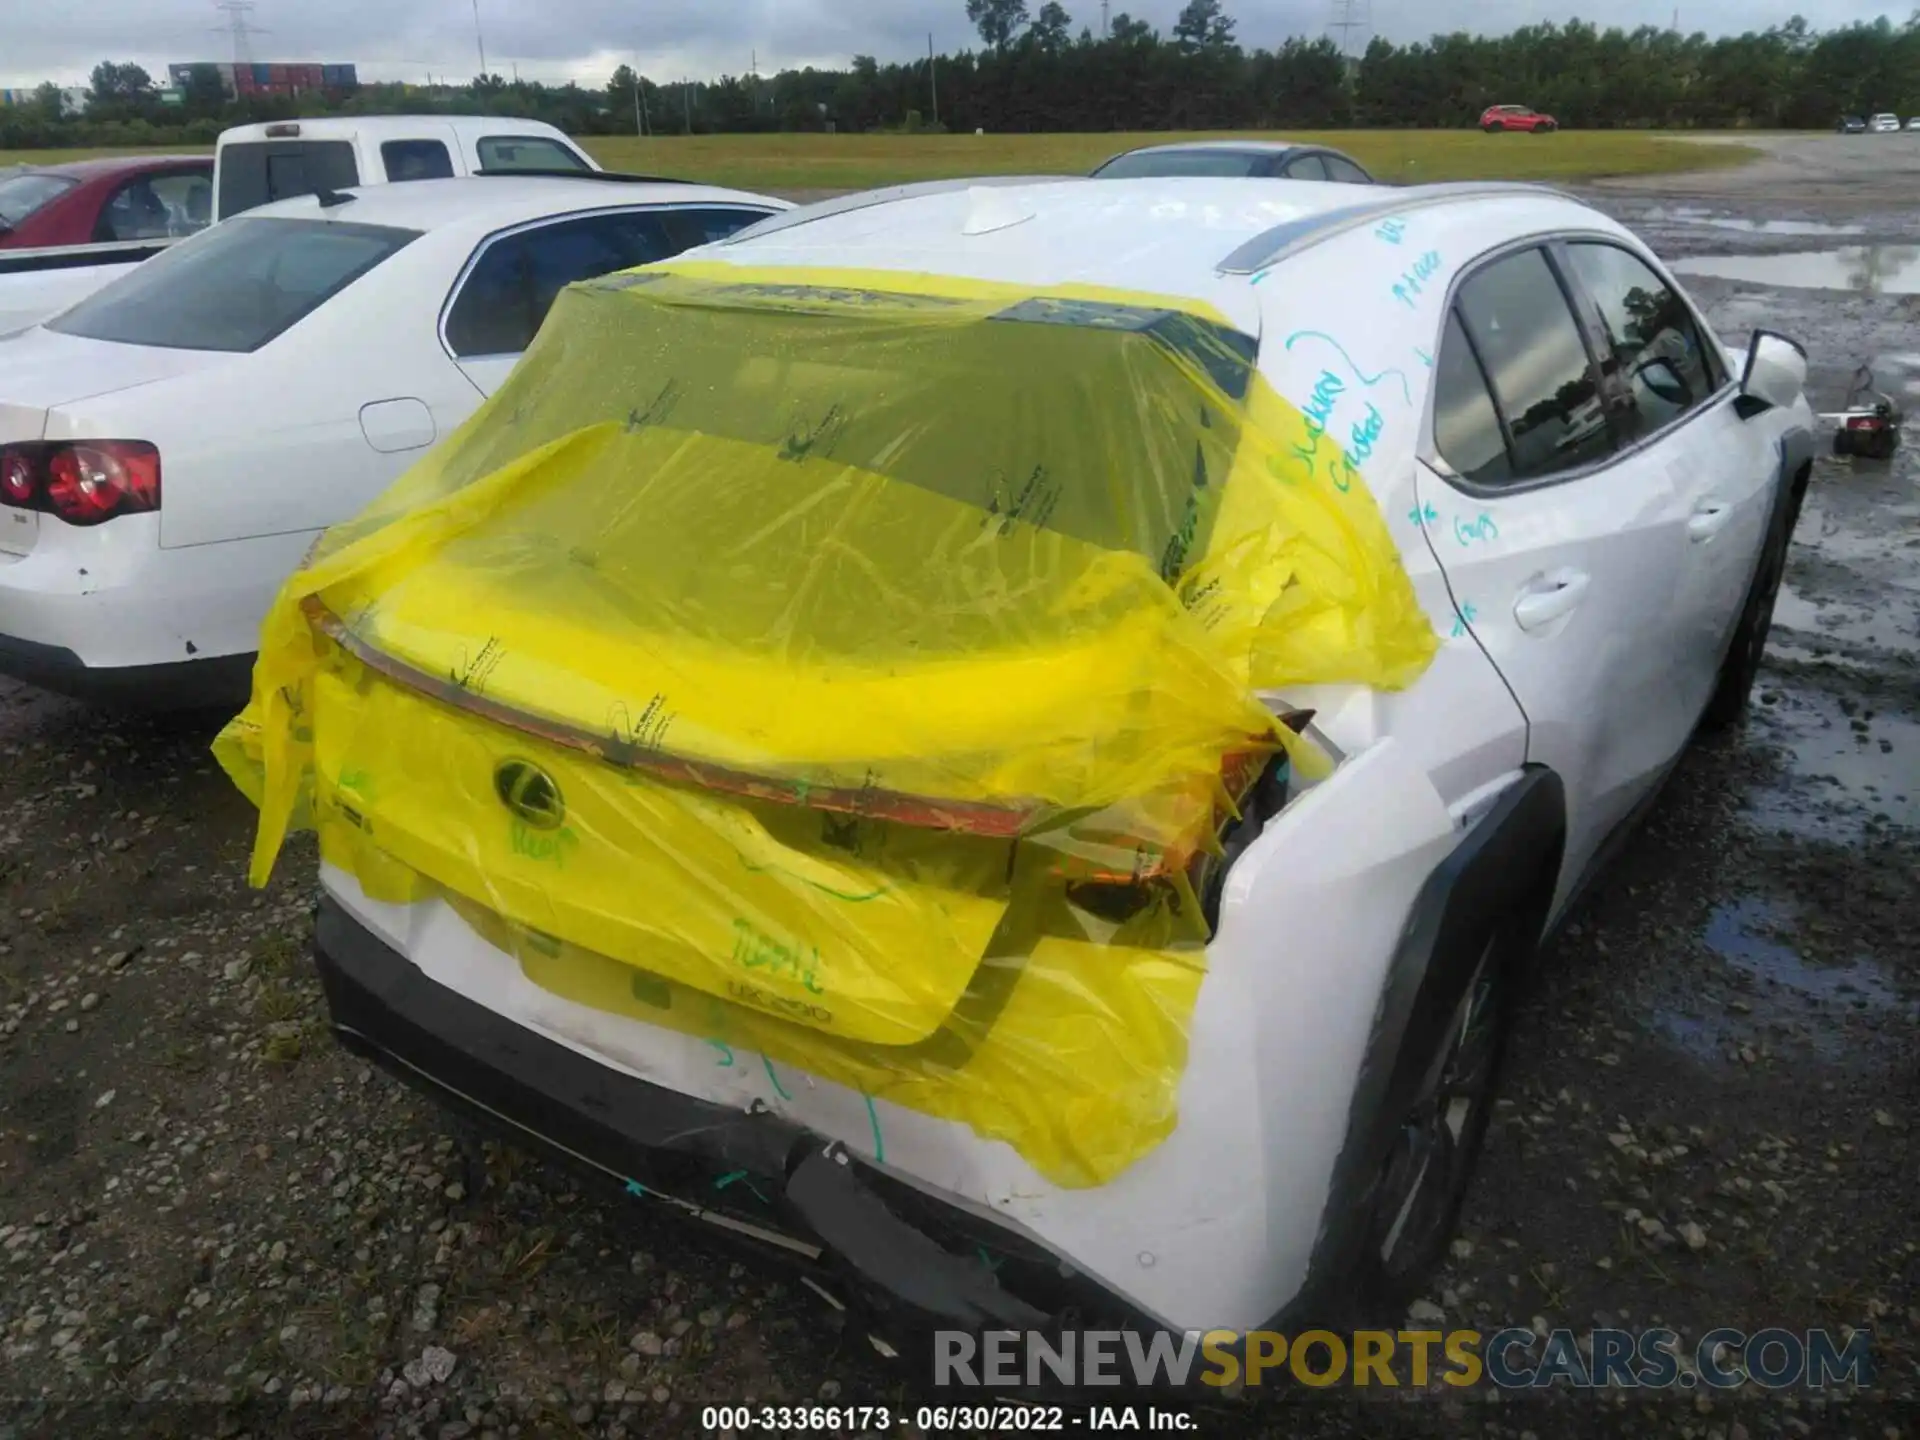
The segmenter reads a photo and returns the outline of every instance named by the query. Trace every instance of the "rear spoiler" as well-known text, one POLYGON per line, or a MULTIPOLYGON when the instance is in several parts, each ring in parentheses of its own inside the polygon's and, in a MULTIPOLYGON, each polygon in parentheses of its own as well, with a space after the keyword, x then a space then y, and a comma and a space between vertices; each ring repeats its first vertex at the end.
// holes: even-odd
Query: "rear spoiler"
POLYGON ((172 237, 163 239, 0 251, 0 274, 7 274, 135 263, 150 258, 178 242, 172 237))

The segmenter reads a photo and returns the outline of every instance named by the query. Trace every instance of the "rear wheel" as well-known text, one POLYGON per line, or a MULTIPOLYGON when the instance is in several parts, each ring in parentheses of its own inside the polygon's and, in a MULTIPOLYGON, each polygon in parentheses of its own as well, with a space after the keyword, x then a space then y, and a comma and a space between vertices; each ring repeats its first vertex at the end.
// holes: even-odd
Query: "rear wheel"
POLYGON ((1499 133, 1506 128, 1502 122, 1487 122, 1482 126, 1484 133, 1491 134, 1499 133))
POLYGON ((1504 933, 1496 933, 1486 942, 1472 976, 1425 1065, 1376 1184, 1368 1241, 1359 1262, 1361 1294, 1374 1307, 1405 1305, 1444 1254, 1455 1227, 1490 1120, 1509 1019, 1511 983, 1515 972, 1504 933))

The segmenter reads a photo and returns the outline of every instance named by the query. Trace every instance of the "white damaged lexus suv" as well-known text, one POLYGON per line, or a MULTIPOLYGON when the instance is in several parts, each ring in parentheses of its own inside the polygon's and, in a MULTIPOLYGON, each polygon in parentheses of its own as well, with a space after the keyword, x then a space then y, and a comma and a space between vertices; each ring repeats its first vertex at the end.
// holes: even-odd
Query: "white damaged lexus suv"
POLYGON ((222 740, 229 771, 263 806, 256 881, 291 827, 318 828, 324 858, 316 953, 339 1040, 473 1119, 607 1179, 614 1194, 795 1263, 883 1339, 896 1325, 1038 1329, 1070 1312, 1181 1332, 1283 1326, 1352 1298, 1404 1297, 1445 1248, 1488 1117, 1511 997, 1536 950, 1701 728, 1735 723, 1746 707, 1814 452, 1802 350, 1770 331, 1725 346, 1668 270, 1623 225, 1542 187, 1466 183, 1379 191, 1297 181, 1144 179, 915 185, 796 209, 681 257, 568 289, 526 360, 480 414, 359 519, 332 532, 268 617, 251 707, 222 740))

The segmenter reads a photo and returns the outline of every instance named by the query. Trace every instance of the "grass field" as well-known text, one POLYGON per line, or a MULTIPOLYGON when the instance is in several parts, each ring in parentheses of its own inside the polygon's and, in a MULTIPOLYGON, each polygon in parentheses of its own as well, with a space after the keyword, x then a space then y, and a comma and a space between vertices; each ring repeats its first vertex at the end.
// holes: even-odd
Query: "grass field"
MULTIPOLYGON (((1115 152, 1141 144, 1224 136, 1158 132, 1150 134, 1028 134, 927 136, 790 134, 675 137, 587 137, 583 143, 607 168, 667 175, 771 192, 855 189, 906 181, 980 174, 1082 174, 1115 152)), ((1403 182, 1490 178, 1564 180, 1727 166, 1742 163, 1756 152, 1735 142, 1703 143, 1643 132, 1561 132, 1549 135, 1489 135, 1464 131, 1404 131, 1288 132, 1290 138, 1325 143, 1344 150, 1383 179, 1403 182)), ((44 163, 115 151, 0 151, 0 168, 18 161, 44 163)))

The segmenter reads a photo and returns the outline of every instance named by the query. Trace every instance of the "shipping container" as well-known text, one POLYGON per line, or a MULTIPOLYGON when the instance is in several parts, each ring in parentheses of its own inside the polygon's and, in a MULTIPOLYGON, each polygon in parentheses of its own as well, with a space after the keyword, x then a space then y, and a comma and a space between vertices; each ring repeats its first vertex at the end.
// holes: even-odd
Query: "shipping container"
POLYGON ((288 67, 283 63, 276 63, 269 66, 271 83, 278 85, 285 84, 289 80, 288 67))
POLYGON ((251 67, 253 81, 256 87, 264 87, 272 83, 272 69, 270 65, 255 63, 251 67))
POLYGON ((215 68, 230 88, 234 82, 236 73, 234 64, 230 62, 221 62, 216 64, 215 68))

